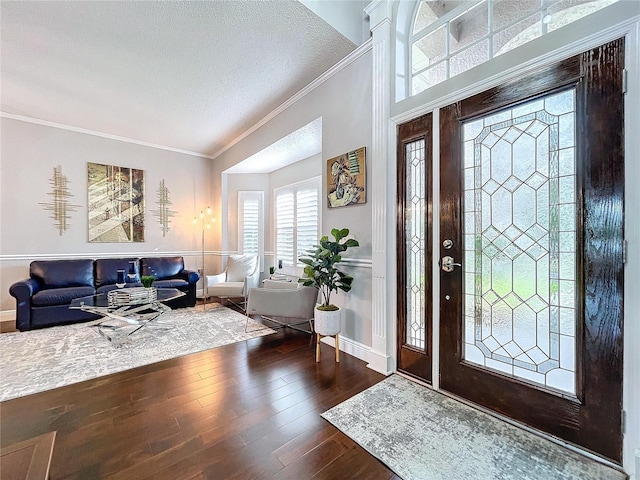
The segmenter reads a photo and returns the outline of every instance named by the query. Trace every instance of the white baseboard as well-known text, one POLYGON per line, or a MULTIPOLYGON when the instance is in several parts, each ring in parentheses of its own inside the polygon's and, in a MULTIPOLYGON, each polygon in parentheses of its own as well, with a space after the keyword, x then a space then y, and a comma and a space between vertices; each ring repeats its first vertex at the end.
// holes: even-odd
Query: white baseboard
POLYGON ((382 354, 373 350, 370 350, 369 355, 369 362, 367 367, 373 370, 386 376, 388 376, 395 372, 395 359, 387 355, 382 354))
MULTIPOLYGON (((349 338, 339 335, 339 344, 340 350, 363 361, 368 362, 369 354, 371 349, 367 346, 349 338)), ((322 342, 333 347, 335 346, 335 341, 333 337, 323 337, 322 342)))

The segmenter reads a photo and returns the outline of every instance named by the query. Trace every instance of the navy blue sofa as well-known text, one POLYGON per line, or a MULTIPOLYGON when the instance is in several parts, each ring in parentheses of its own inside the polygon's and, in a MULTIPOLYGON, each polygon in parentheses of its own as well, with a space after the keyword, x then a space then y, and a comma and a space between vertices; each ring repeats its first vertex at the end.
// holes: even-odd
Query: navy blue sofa
POLYGON ((178 288, 186 295, 166 304, 172 308, 180 308, 194 306, 196 302, 196 284, 200 276, 197 272, 185 270, 183 257, 151 257, 149 258, 120 258, 34 261, 30 265, 29 278, 13 284, 8 292, 16 299, 16 328, 21 331, 92 320, 98 318, 90 313, 68 308, 73 299, 100 293, 104 293, 116 288, 117 269, 125 269, 127 284, 125 288, 140 286, 140 274, 156 276, 154 286, 161 288, 178 288))

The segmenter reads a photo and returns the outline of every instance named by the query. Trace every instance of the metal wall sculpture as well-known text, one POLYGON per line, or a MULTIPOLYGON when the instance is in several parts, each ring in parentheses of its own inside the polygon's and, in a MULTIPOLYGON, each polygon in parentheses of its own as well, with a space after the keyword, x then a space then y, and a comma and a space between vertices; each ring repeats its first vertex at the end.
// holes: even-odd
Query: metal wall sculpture
POLYGON ((330 159, 327 162, 327 195, 329 207, 340 207, 350 205, 366 203, 366 182, 365 159, 365 146, 358 149, 330 159))
POLYGON ((45 209, 52 212, 51 216, 54 220, 54 224, 58 230, 61 237, 69 227, 68 221, 70 217, 67 212, 75 211, 79 206, 69 203, 69 197, 73 196, 70 192, 68 186, 68 181, 66 176, 62 174, 62 167, 58 166, 54 168, 53 176, 50 180, 51 190, 48 194, 52 197, 52 201, 48 203, 40 203, 45 209))
POLYGON ((157 199, 156 204, 158 205, 158 209, 152 211, 153 215, 157 218, 161 226, 163 237, 170 231, 171 218, 174 217, 177 212, 170 209, 169 206, 172 204, 169 198, 169 190, 165 185, 165 181, 163 178, 160 182, 157 192, 157 199))
POLYGON ((144 170, 92 163, 88 163, 88 216, 89 242, 144 242, 144 170))

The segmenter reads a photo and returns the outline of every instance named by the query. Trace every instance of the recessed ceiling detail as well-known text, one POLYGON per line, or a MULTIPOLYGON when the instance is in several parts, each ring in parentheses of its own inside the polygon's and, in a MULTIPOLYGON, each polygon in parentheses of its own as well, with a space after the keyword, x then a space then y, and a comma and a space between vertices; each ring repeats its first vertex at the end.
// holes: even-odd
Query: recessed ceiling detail
POLYGON ((322 118, 318 118, 279 140, 241 162, 226 170, 225 173, 269 173, 322 152, 322 118))

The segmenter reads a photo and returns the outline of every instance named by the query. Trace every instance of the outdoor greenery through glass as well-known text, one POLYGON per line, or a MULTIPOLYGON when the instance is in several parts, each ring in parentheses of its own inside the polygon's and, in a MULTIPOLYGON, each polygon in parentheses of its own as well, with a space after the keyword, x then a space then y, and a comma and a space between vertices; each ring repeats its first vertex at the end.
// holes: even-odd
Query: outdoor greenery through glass
POLYGON ((464 317, 465 327, 464 360, 505 374, 569 393, 575 394, 576 256, 576 201, 575 90, 571 89, 528 102, 515 107, 465 122, 463 126, 464 244, 464 317))

